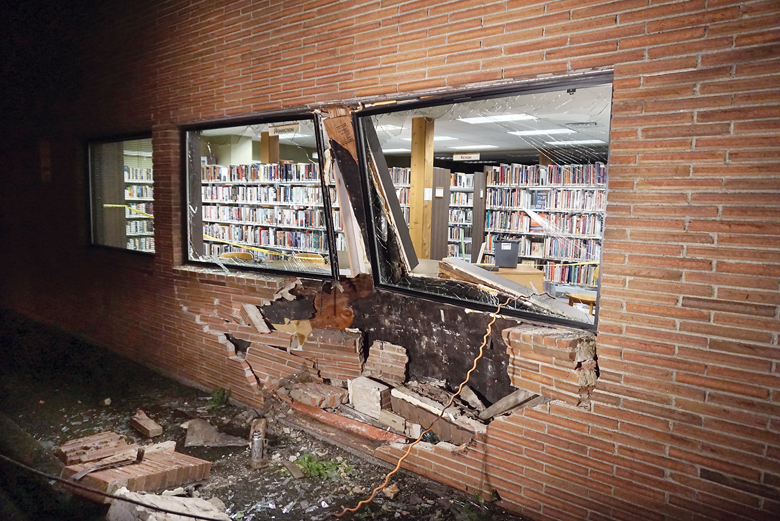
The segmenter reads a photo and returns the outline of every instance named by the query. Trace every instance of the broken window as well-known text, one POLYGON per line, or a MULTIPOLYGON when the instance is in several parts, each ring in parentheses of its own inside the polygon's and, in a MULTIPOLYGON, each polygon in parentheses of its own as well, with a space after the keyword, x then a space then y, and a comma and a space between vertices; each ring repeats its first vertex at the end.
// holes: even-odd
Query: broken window
POLYGON ((151 138, 98 142, 89 144, 89 161, 92 237, 92 244, 133 250, 150 253, 154 253, 154 210, 152 148, 151 138))
POLYGON ((508 297, 513 299, 508 307, 510 311, 543 315, 553 321, 594 327, 598 310, 599 271, 604 225, 611 98, 611 78, 596 74, 575 84, 538 83, 512 92, 489 93, 484 91, 378 105, 358 112, 358 130, 362 164, 370 192, 376 270, 379 284, 493 308, 508 297))
POLYGON ((320 275, 332 275, 333 253, 344 248, 335 184, 323 180, 319 144, 319 126, 311 116, 294 119, 227 127, 207 128, 187 131, 188 254, 189 260, 215 263, 222 266, 246 267, 320 275))

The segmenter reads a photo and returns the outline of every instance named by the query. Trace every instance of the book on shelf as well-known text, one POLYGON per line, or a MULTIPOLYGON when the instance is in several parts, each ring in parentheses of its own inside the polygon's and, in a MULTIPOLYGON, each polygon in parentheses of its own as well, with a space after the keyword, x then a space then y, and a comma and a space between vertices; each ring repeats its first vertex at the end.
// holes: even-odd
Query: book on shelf
MULTIPOLYGON (((337 234, 337 246, 346 248, 341 226, 340 212, 334 187, 328 187, 334 214, 326 217, 318 163, 281 162, 268 164, 256 162, 244 165, 201 165, 201 192, 204 247, 206 255, 217 255, 232 251, 244 251, 243 247, 269 247, 286 251, 300 251, 325 254, 329 248, 326 230, 327 218, 331 219, 337 234)), ((248 250, 256 260, 284 258, 286 254, 248 250)))
POLYGON ((485 169, 487 178, 485 224, 486 252, 492 256, 495 239, 504 237, 518 241, 519 257, 545 269, 546 279, 553 282, 566 281, 574 284, 591 285, 594 265, 588 263, 600 260, 604 216, 606 205, 606 166, 602 163, 587 164, 537 165, 503 164, 485 169))

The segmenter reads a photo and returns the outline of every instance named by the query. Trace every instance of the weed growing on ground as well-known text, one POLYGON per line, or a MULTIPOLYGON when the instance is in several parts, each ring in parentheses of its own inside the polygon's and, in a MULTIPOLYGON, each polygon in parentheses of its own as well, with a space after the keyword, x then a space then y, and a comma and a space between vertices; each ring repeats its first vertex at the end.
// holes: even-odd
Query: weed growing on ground
POLYGON ((208 402, 211 408, 214 409, 220 408, 228 403, 233 391, 229 389, 219 388, 214 390, 209 399, 208 402))
POLYGON ((320 461, 313 455, 309 453, 305 453, 295 460, 295 463, 307 477, 317 477, 324 480, 339 476, 342 476, 349 472, 353 467, 344 461, 340 462, 332 460, 324 460, 320 461))

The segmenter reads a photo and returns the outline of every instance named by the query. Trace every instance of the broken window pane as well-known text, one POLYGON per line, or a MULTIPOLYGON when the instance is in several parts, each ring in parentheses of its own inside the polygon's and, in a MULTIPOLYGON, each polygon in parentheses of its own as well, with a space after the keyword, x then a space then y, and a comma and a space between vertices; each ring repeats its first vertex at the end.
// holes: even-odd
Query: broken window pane
POLYGON ((412 109, 369 109, 359 118, 364 166, 369 183, 379 275, 382 284, 493 306, 511 296, 510 308, 583 324, 594 324, 598 309, 598 289, 606 200, 606 184, 611 98, 611 84, 591 84, 575 88, 564 88, 435 105, 416 102, 412 109))
POLYGON ((317 142, 317 128, 311 118, 289 121, 207 129, 187 132, 188 236, 189 260, 211 262, 223 266, 253 267, 325 275, 332 274, 329 231, 339 218, 338 204, 330 205, 336 190, 324 193, 317 142))
POLYGON ((150 138, 96 143, 89 144, 92 238, 93 244, 154 253, 154 232, 152 143, 150 138))

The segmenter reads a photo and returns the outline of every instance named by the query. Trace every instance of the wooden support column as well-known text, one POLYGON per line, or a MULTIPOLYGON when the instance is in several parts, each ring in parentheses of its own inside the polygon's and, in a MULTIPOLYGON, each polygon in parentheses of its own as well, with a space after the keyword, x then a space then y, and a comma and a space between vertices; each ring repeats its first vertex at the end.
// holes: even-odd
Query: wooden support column
POLYGON ((412 242, 419 258, 430 259, 431 251, 432 197, 433 187, 434 119, 417 117, 412 122, 411 171, 410 198, 410 211, 409 226, 412 242))
POLYGON ((549 150, 545 150, 543 149, 539 151, 539 164, 542 165, 550 165, 555 164, 555 163, 548 154, 549 154, 549 150))
POLYGON ((270 136, 268 131, 261 132, 260 151, 261 162, 266 164, 271 163, 277 163, 279 160, 279 136, 270 136))

